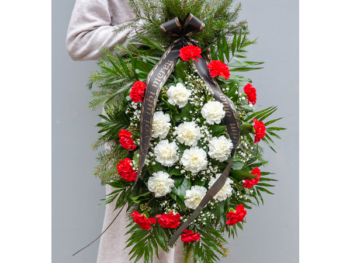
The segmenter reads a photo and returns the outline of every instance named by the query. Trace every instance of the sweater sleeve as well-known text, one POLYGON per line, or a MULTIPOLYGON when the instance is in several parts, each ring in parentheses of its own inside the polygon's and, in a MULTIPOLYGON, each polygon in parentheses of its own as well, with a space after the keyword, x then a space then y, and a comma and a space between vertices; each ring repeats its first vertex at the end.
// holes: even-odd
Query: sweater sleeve
MULTIPOLYGON (((83 60, 95 60, 101 57, 99 50, 102 46, 112 50, 116 43, 126 46, 129 40, 125 37, 132 38, 136 36, 134 29, 127 29, 121 32, 115 33, 114 31, 114 27, 111 23, 111 17, 108 0, 76 0, 76 1, 68 29, 66 43, 68 53, 72 59, 76 61, 83 60)), ((120 12, 130 13, 130 19, 134 18, 130 12, 124 12, 130 10, 120 10, 120 12)))

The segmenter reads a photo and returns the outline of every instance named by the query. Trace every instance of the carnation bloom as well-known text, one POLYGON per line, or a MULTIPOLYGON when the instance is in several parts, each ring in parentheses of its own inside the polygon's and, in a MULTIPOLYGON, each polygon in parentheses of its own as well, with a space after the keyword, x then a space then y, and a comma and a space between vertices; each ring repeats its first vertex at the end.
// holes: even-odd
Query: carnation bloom
POLYGON ((243 90, 244 90, 244 91, 247 95, 248 104, 251 103, 254 105, 256 104, 257 97, 256 93, 256 89, 249 83, 247 84, 246 84, 243 90))
POLYGON ((187 244, 188 243, 195 241, 199 241, 200 239, 201 234, 199 234, 191 230, 184 230, 182 235, 181 236, 181 240, 185 243, 187 244))
POLYGON ((196 146, 198 141, 202 136, 200 128, 198 127, 196 123, 192 121, 193 122, 185 122, 181 124, 177 127, 175 129, 175 134, 177 134, 177 139, 179 142, 188 146, 196 146))
POLYGON ((136 148, 136 146, 131 136, 133 134, 128 131, 123 129, 119 131, 119 141, 122 146, 123 147, 127 150, 135 150, 136 148))
MULTIPOLYGON (((214 197, 215 200, 222 201, 226 200, 226 199, 232 195, 233 188, 232 190, 231 184, 234 182, 229 178, 228 177, 224 185, 220 190, 214 197)), ((211 177, 209 182, 208 186, 209 190, 218 179, 221 175, 222 174, 216 174, 216 177, 211 177)))
POLYGON ((128 181, 127 182, 135 181, 137 176, 137 172, 135 171, 131 165, 132 161, 131 159, 127 158, 123 159, 125 160, 120 160, 117 165, 118 174, 124 179, 128 181))
POLYGON ((209 124, 215 124, 213 123, 219 124, 223 118, 224 118, 225 114, 224 108, 222 103, 217 101, 208 101, 203 107, 201 111, 201 113, 202 115, 209 124))
POLYGON ((227 64, 224 63, 219 60, 215 60, 211 61, 207 67, 208 67, 210 76, 212 77, 221 76, 227 79, 230 77, 230 72, 228 67, 227 64))
POLYGON ((186 88, 182 83, 177 83, 176 86, 171 86, 167 92, 168 98, 169 96, 168 102, 172 105, 177 105, 180 107, 178 108, 183 108, 188 102, 188 100, 191 94, 191 91, 187 89, 186 88))
POLYGON ((191 45, 187 46, 186 46, 180 49, 180 53, 179 57, 184 61, 188 61, 191 59, 192 59, 198 62, 198 60, 196 57, 202 58, 201 54, 201 50, 199 47, 191 45))
POLYGON ((133 216, 133 221, 139 225, 140 225, 141 228, 145 230, 149 230, 151 227, 151 223, 154 224, 158 223, 157 222, 155 218, 148 218, 143 214, 140 215, 136 210, 130 215, 133 216))
POLYGON ((233 148, 233 144, 231 140, 230 140, 223 135, 219 137, 213 137, 209 142, 209 151, 208 153, 210 157, 217 160, 222 162, 226 160, 231 152, 233 148))
POLYGON ((243 221, 244 218, 247 213, 247 212, 242 204, 240 204, 236 207, 236 211, 232 210, 228 212, 227 217, 228 218, 229 218, 226 222, 227 225, 233 225, 239 222, 243 221))
POLYGON ((207 166, 208 161, 207 160, 207 156, 206 152, 202 149, 196 146, 185 150, 182 157, 180 162, 181 162, 185 169, 185 170, 190 171, 193 173, 197 173, 202 170, 204 170, 207 166))
POLYGON ((264 138, 266 129, 265 124, 261 121, 259 121, 255 119, 253 119, 253 120, 255 124, 254 123, 255 136, 254 143, 259 142, 260 142, 260 140, 264 138))
POLYGON ((177 154, 178 147, 175 142, 169 143, 169 141, 167 140, 163 140, 158 143, 154 149, 154 153, 156 157, 156 161, 163 165, 168 167, 172 166, 175 162, 177 162, 179 158, 177 154))
POLYGON ((119 136, 120 137, 131 137, 132 135, 132 133, 124 129, 122 129, 121 131, 120 129, 119 136))
POLYGON ((244 182, 243 187, 247 188, 251 188, 255 185, 258 184, 259 180, 260 180, 261 172, 259 168, 254 168, 251 173, 251 174, 256 175, 258 176, 253 179, 246 179, 244 182))
POLYGON ((157 138, 164 139, 167 135, 169 131, 171 126, 170 121, 170 116, 169 114, 165 114, 161 111, 158 111, 154 113, 152 127, 152 136, 153 138, 157 138))
POLYGON ((147 184, 148 186, 149 191, 155 193, 155 197, 161 197, 171 192, 171 188, 174 187, 174 180, 170 178, 168 173, 161 171, 157 171, 159 172, 153 173, 153 174, 149 179, 147 184))
POLYGON ((196 209, 204 197, 207 191, 207 190, 205 187, 196 185, 194 186, 192 186, 190 190, 186 190, 185 198, 185 202, 184 202, 186 206, 187 207, 194 210, 196 209))
POLYGON ((158 219, 158 223, 164 228, 169 228, 173 229, 179 227, 180 220, 181 218, 180 214, 176 214, 174 215, 172 211, 171 212, 167 214, 163 213, 162 215, 157 215, 156 218, 158 219))
POLYGON ((133 102, 138 103, 136 102, 140 102, 142 103, 144 97, 145 91, 147 87, 146 88, 145 82, 140 81, 136 81, 133 85, 130 92, 130 97, 133 102))

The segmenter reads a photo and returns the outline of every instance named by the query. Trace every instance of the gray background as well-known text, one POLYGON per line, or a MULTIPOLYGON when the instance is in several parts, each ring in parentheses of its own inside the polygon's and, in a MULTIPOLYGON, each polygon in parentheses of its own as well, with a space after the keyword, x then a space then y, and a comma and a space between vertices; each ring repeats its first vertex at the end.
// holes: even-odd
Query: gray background
MULTIPOLYGON (((264 195, 265 205, 248 211, 244 232, 240 231, 237 239, 229 241, 230 256, 220 262, 261 263, 292 263, 299 261, 299 208, 299 179, 298 175, 299 165, 299 126, 298 117, 299 113, 298 68, 299 58, 298 37, 299 19, 298 14, 299 4, 297 0, 284 0, 254 1, 242 0, 243 8, 239 18, 248 20, 252 38, 258 38, 258 44, 249 49, 249 60, 265 62, 265 69, 248 74, 257 90, 258 96, 258 104, 267 107, 273 105, 280 106, 275 117, 284 116, 279 126, 288 127, 287 131, 280 133, 285 141, 278 141, 278 155, 266 149, 266 156, 269 162, 265 170, 276 172, 275 178, 279 180, 273 190, 274 196, 264 195)), ((97 207, 106 192, 97 179, 92 176, 97 152, 91 150, 90 145, 97 137, 97 128, 93 128, 99 121, 98 112, 93 112, 88 109, 90 93, 85 85, 91 71, 97 69, 96 62, 73 62, 66 53, 65 42, 66 32, 75 0, 52 0, 52 159, 52 263, 85 262, 92 263, 97 261, 98 242, 74 257, 70 256, 76 251, 100 234, 104 215, 104 207, 97 207)))

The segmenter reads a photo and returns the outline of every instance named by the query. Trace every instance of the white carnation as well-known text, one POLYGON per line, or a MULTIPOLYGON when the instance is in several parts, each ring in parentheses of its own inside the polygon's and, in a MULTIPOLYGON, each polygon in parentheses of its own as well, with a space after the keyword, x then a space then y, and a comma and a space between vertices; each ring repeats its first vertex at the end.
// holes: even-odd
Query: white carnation
POLYGON ((184 144, 188 146, 196 146, 199 139, 202 137, 200 128, 197 126, 195 122, 185 122, 176 127, 175 130, 176 135, 177 133, 177 138, 179 142, 184 144))
POLYGON ((204 197, 207 191, 208 190, 204 187, 195 185, 196 186, 192 186, 190 190, 186 190, 185 199, 185 206, 191 209, 196 209, 204 197))
POLYGON ((208 153, 210 157, 217 160, 222 162, 226 160, 228 160, 227 159, 233 148, 233 144, 231 140, 226 138, 225 136, 220 136, 219 138, 215 137, 210 140, 209 143, 209 151, 208 153))
POLYGON ((213 123, 219 124, 223 118, 224 118, 225 114, 224 108, 222 103, 217 101, 208 101, 203 107, 201 111, 201 113, 202 115, 209 124, 215 124, 213 123))
MULTIPOLYGON (((234 182, 229 178, 228 177, 224 185, 220 190, 214 197, 215 200, 222 201, 226 200, 226 199, 232 195, 233 188, 232 190, 231 184, 234 182)), ((216 174, 216 177, 211 177, 208 185, 209 189, 210 189, 217 180, 221 175, 222 174, 216 174)))
POLYGON ((147 182, 149 191, 155 193, 155 197, 161 197, 171 192, 171 188, 174 187, 174 180, 170 178, 168 173, 162 171, 158 171, 160 172, 153 173, 153 175, 149 178, 148 183, 147 182))
POLYGON ((186 105, 191 94, 191 91, 187 89, 186 88, 182 83, 179 83, 175 85, 177 86, 171 86, 167 92, 167 94, 169 98, 168 102, 172 105, 177 105, 180 107, 178 108, 182 108, 186 105))
POLYGON ((185 150, 181 159, 181 162, 184 166, 185 170, 190 171, 193 173, 196 173, 202 170, 206 169, 208 161, 207 160, 207 156, 206 152, 202 149, 196 146, 185 150))
POLYGON ((169 131, 171 126, 170 121, 170 116, 169 114, 165 114, 161 111, 158 111, 154 113, 152 127, 152 136, 153 138, 157 138, 164 139, 167 135, 169 131))
POLYGON ((156 157, 156 161, 165 166, 169 167, 173 165, 179 158, 177 154, 178 146, 174 143, 176 142, 169 143, 169 141, 167 140, 161 140, 154 149, 154 153, 156 157))

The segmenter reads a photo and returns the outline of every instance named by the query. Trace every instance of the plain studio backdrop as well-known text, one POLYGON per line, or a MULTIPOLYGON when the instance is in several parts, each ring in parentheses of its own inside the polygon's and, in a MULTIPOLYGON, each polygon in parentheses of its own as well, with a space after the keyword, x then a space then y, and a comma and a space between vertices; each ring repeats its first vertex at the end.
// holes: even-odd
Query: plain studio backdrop
MULTIPOLYGON (((224 263, 232 262, 247 263, 292 263, 299 262, 299 174, 299 90, 298 86, 299 42, 298 31, 299 27, 298 0, 283 0, 255 1, 242 0, 242 9, 239 19, 247 19, 251 33, 250 39, 258 38, 258 43, 249 49, 248 59, 254 61, 265 61, 264 69, 247 73, 257 90, 258 104, 265 108, 275 104, 279 109, 272 117, 285 117, 277 125, 288 129, 280 133, 284 141, 276 141, 278 155, 266 148, 266 157, 269 163, 263 170, 275 172, 276 187, 272 189, 274 196, 264 195, 265 205, 248 210, 244 231, 239 231, 238 238, 229 240, 230 255, 220 261, 224 263)), ((72 61, 67 53, 65 43, 67 28, 75 0, 52 0, 52 159, 52 263, 96 263, 99 242, 96 243, 72 258, 72 254, 98 236, 101 233, 105 207, 98 207, 105 195, 105 189, 92 174, 96 161, 97 151, 91 150, 90 146, 98 136, 95 126, 99 121, 98 111, 91 111, 88 107, 91 92, 85 87, 91 72, 97 69, 96 61, 78 62, 72 61)), ((118 258, 110 261, 118 263, 118 258)))

